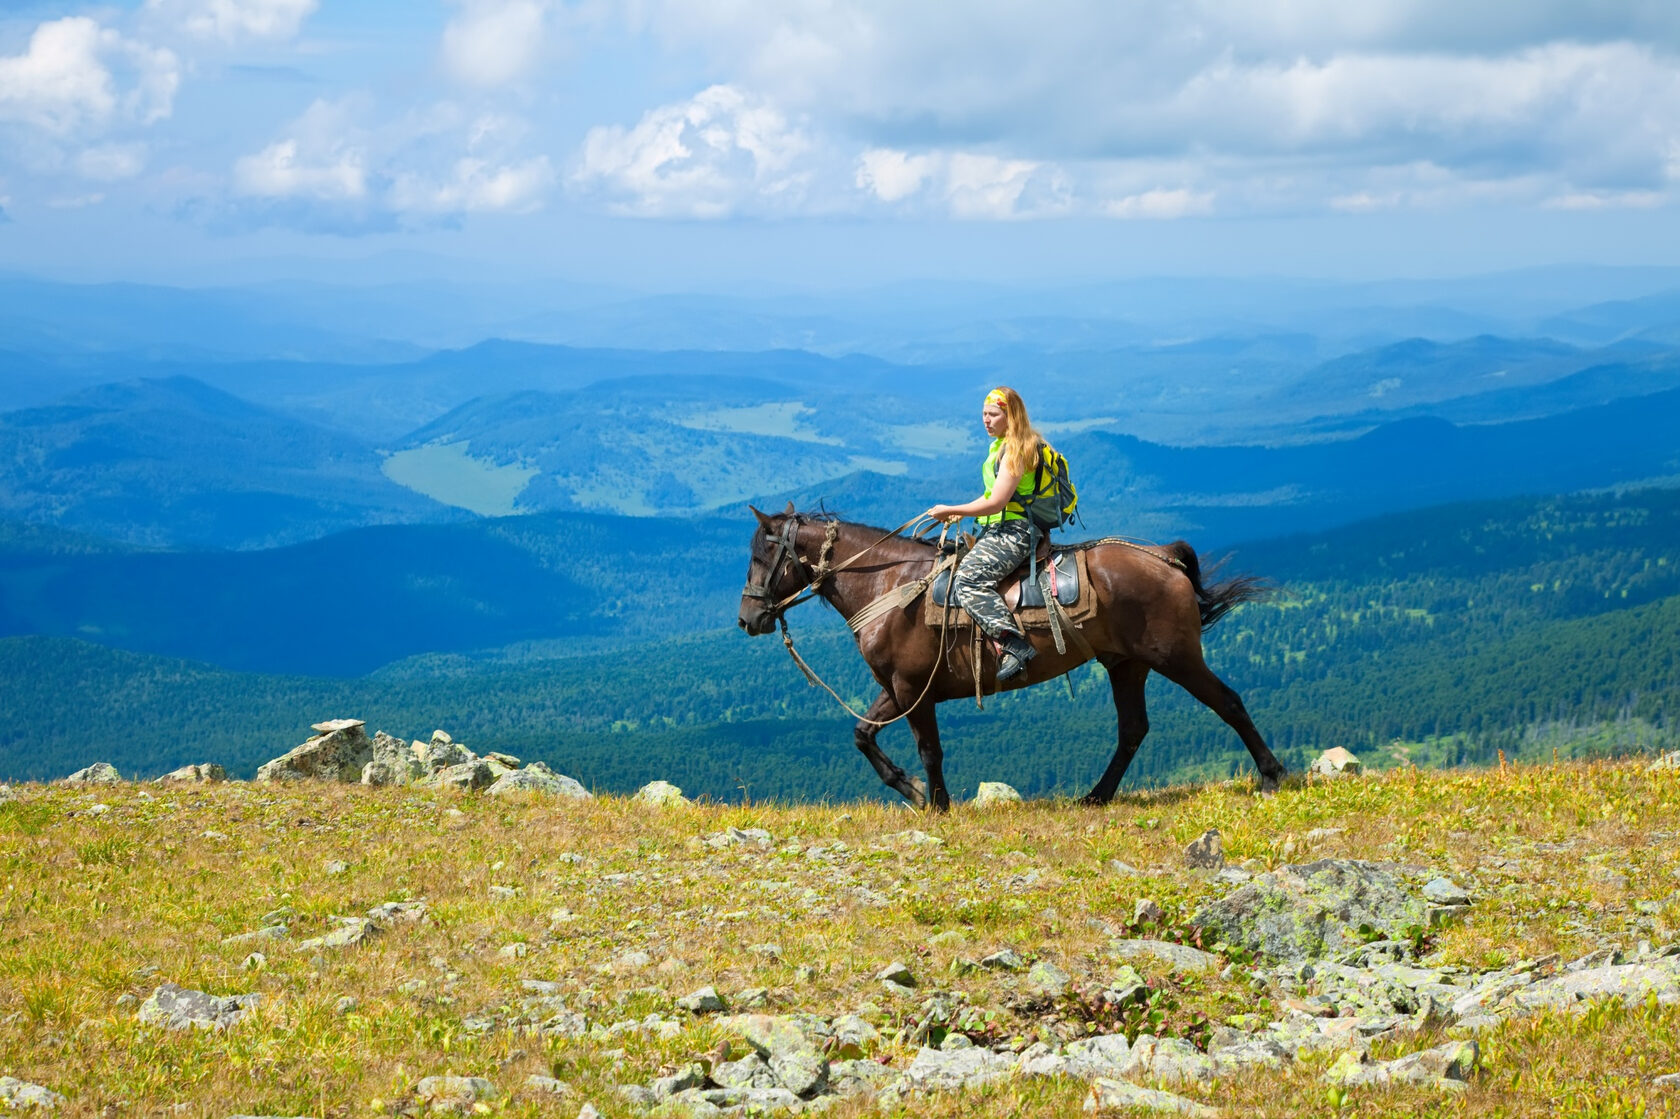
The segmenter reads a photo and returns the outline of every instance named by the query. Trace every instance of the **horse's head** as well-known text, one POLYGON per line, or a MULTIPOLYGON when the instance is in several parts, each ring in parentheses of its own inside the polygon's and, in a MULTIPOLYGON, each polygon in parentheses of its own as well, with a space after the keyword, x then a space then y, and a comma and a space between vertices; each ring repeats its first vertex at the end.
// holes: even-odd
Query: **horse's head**
POLYGON ((809 585, 810 572, 799 553, 800 535, 806 524, 790 503, 786 512, 771 515, 751 509, 758 522, 752 541, 748 571, 737 624, 750 635, 761 635, 773 631, 780 613, 775 605, 796 595, 809 585))

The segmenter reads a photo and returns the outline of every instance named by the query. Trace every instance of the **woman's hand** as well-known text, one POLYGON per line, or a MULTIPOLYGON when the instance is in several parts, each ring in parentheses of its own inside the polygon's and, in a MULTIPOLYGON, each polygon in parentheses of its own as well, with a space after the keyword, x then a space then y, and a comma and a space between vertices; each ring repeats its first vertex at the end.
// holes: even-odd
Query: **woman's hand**
POLYGON ((950 506, 942 504, 936 504, 924 512, 923 516, 947 524, 951 524, 961 519, 962 514, 955 512, 950 506))

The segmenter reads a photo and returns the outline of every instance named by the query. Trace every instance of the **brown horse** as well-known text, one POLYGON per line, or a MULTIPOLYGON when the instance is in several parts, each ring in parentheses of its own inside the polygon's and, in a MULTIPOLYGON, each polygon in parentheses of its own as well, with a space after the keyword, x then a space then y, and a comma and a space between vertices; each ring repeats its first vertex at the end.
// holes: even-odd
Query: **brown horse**
MULTIPOLYGON (((1148 729, 1144 687, 1150 671, 1160 672, 1218 715, 1238 733, 1259 768, 1261 793, 1274 792, 1286 772, 1253 724, 1238 694, 1206 667, 1200 634, 1236 605, 1262 595, 1261 581, 1242 576, 1204 587, 1195 550, 1181 541, 1155 549, 1107 541, 1089 545, 1088 565, 1097 602, 1096 616, 1079 629, 1085 644, 1108 673, 1118 718, 1118 744, 1114 756, 1083 802, 1096 805, 1109 803, 1148 729)), ((925 593, 907 608, 892 610, 857 633, 858 648, 882 690, 854 728, 855 743, 885 783, 918 807, 949 808, 935 704, 974 693, 974 669, 969 642, 926 623, 920 613, 932 608, 925 593), (927 780, 912 779, 876 746, 877 729, 902 714, 912 731, 927 780)), ((927 575, 938 553, 933 543, 796 511, 771 516, 754 509, 758 521, 738 623, 751 636, 772 632, 791 599, 810 589, 849 620, 884 593, 927 575)), ((1013 690, 1060 677, 1088 659, 1074 641, 1059 655, 1043 632, 1031 634, 1039 655, 1002 689, 1013 690)), ((987 693, 996 692, 996 656, 982 653, 981 679, 987 693)))

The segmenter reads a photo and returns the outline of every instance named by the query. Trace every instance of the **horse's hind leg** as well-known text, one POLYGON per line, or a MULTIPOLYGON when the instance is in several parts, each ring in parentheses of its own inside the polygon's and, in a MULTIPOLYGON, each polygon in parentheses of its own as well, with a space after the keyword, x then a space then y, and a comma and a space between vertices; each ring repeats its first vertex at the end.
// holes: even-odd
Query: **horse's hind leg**
POLYGON ((874 768, 884 783, 918 808, 925 808, 929 802, 923 782, 911 778, 880 750, 875 738, 880 728, 874 724, 888 721, 899 714, 899 705, 889 690, 884 689, 878 698, 872 703, 854 729, 855 744, 874 768))
POLYGON ((1098 658, 1108 674, 1117 715, 1118 739, 1115 754, 1097 783, 1083 799, 1082 803, 1095 806, 1106 805, 1112 800, 1127 769, 1149 728, 1146 706, 1145 685, 1150 669, 1144 663, 1102 653, 1098 658))
POLYGON ((1275 791, 1287 771, 1275 757, 1254 725, 1238 693, 1222 680, 1197 656, 1192 663, 1161 666, 1156 669, 1210 709, 1237 732, 1253 758, 1260 773, 1260 792, 1267 793, 1275 791))
POLYGON ((927 779, 929 797, 933 808, 937 811, 944 812, 949 810, 950 801, 942 770, 942 753, 935 709, 932 704, 926 704, 914 710, 907 718, 914 736, 927 779))

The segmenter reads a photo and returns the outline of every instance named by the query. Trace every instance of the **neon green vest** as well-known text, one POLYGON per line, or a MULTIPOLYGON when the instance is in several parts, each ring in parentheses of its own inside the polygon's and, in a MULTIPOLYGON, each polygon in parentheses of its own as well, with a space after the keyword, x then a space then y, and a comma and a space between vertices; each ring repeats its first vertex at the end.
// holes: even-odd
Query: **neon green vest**
MULTIPOLYGON (((1004 441, 1000 436, 992 440, 982 467, 982 476, 984 487, 984 497, 990 498, 996 479, 997 465, 1004 441)), ((978 524, 989 525, 1003 521, 1026 519, 1023 507, 1017 502, 1011 501, 1001 513, 974 518, 978 524)), ((1033 478, 1030 472, 1021 478, 1016 491, 1017 495, 1031 495, 1033 487, 1033 478)))

